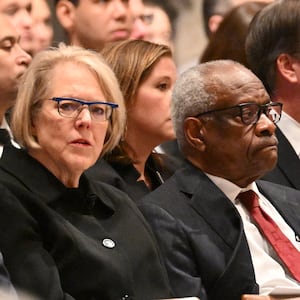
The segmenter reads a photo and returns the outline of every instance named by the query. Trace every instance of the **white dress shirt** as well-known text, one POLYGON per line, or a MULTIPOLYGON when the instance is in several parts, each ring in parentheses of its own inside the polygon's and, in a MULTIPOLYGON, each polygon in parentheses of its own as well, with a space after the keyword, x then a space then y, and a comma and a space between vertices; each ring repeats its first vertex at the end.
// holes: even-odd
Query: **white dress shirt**
POLYGON ((238 201, 237 196, 241 191, 252 190, 258 195, 261 208, 274 220, 282 231, 288 238, 296 248, 300 251, 300 244, 296 239, 294 232, 288 225, 274 207, 259 191, 255 183, 253 183, 245 189, 242 189, 226 179, 221 178, 207 174, 207 175, 223 192, 234 204, 238 211, 242 219, 246 236, 250 251, 254 269, 256 280, 260 288, 259 293, 264 295, 269 294, 300 294, 300 285, 290 276, 288 271, 279 262, 280 260, 272 247, 262 235, 256 226, 252 221, 246 208, 238 201))
POLYGON ((297 154, 300 159, 300 123, 295 120, 287 114, 284 112, 282 112, 281 118, 277 125, 283 133, 290 143, 297 154))
MULTIPOLYGON (((12 140, 12 136, 11 131, 7 122, 5 118, 4 118, 1 125, 0 126, 1 129, 6 129, 9 133, 11 137, 12 140)), ((3 149, 3 145, 0 144, 0 158, 2 157, 3 149)))
MULTIPOLYGON (((1 129, 6 129, 8 132, 10 136, 12 145, 17 148, 20 148, 19 144, 15 142, 12 135, 11 130, 5 118, 4 118, 0 126, 1 129)), ((0 158, 2 157, 3 151, 3 145, 0 144, 0 158)))

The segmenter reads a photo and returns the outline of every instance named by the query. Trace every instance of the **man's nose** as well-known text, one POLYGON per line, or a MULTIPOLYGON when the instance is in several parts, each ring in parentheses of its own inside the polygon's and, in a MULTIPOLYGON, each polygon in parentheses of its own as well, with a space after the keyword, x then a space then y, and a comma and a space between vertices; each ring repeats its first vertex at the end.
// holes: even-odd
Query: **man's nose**
POLYGON ((256 130, 258 135, 271 135, 275 134, 276 126, 274 122, 264 113, 261 113, 256 125, 256 130))
POLYGON ((17 59, 18 63, 23 64, 27 66, 29 65, 32 59, 31 55, 26 52, 26 51, 22 49, 20 45, 17 45, 17 49, 18 53, 17 59))

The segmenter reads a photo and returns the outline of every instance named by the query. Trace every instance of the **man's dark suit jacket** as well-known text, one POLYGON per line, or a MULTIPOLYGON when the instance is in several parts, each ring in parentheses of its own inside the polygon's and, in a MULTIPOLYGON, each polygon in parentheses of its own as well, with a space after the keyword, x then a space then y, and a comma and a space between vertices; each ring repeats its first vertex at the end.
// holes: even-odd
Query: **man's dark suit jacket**
MULTIPOLYGON (((153 229, 156 235, 164 257, 170 281, 176 297, 183 296, 198 296, 202 300, 206 299, 213 300, 240 300, 242 294, 258 293, 258 286, 256 282, 251 258, 243 228, 243 224, 240 216, 234 205, 216 185, 200 170, 189 164, 184 168, 179 170, 163 185, 140 201, 139 206, 141 210, 153 229)), ((259 189, 273 204, 296 234, 300 235, 300 191, 265 181, 257 182, 259 189)))
POLYGON ((300 190, 300 159, 287 139, 279 128, 277 128, 276 133, 277 138, 279 143, 278 146, 278 161, 276 167, 270 172, 265 175, 262 179, 294 188, 300 190))
POLYGON ((17 296, 13 286, 12 285, 7 271, 5 265, 4 267, 3 257, 1 253, 0 254, 0 293, 3 292, 9 297, 11 297, 8 299, 15 300, 13 299, 17 300, 17 296))

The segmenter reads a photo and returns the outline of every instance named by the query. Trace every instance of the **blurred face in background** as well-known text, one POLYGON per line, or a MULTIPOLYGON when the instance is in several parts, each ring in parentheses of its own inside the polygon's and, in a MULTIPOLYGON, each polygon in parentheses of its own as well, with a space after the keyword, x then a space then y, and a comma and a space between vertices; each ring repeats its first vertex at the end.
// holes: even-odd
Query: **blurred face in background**
POLYGON ((59 21, 67 33, 71 44, 99 51, 104 47, 106 43, 111 42, 128 39, 130 35, 132 26, 131 13, 129 5, 129 0, 109 0, 105 1, 85 0, 80 0, 77 6, 68 0, 60 0, 56 6, 56 14, 59 21))
POLYGON ((172 39, 172 28, 170 20, 167 14, 161 7, 157 6, 145 5, 144 15, 148 20, 147 27, 148 31, 145 35, 144 40, 148 40, 148 41, 160 44, 164 44, 168 46, 173 50, 174 47, 172 39))
MULTIPOLYGON (((21 48, 19 43, 20 35, 7 17, 0 14, 0 82, 0 114, 6 110, 13 105, 17 92, 20 78, 23 74, 31 61, 30 55, 21 48)), ((1 124, 1 117, 0 122, 1 124)))
POLYGON ((148 30, 147 26, 146 21, 144 18, 144 5, 142 1, 143 0, 129 0, 131 13, 132 27, 132 31, 130 37, 132 39, 145 40, 145 34, 146 36, 148 30))
POLYGON ((0 0, 0 13, 7 15, 10 20, 17 30, 21 37, 20 42, 21 47, 27 52, 31 53, 32 49, 32 35, 31 31, 32 25, 32 19, 31 15, 32 5, 31 0, 0 0))
POLYGON ((32 13, 31 13, 33 21, 32 30, 32 55, 34 55, 40 51, 50 46, 52 42, 53 36, 53 30, 51 17, 51 13, 50 9, 46 0, 32 0, 32 13))
POLYGON ((151 141, 153 148, 165 141, 176 139, 170 115, 170 107, 172 90, 176 79, 176 67, 172 57, 164 56, 156 63, 148 77, 140 84, 134 101, 127 111, 128 116, 127 123, 127 133, 139 140, 145 139, 145 144, 147 144, 151 141))

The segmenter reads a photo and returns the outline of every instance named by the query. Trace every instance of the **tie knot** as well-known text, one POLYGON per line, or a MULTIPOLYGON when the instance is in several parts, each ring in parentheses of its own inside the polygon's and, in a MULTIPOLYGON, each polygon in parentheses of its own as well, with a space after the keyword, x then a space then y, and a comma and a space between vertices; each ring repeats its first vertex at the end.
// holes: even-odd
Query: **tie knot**
POLYGON ((256 193, 252 190, 249 190, 245 192, 241 192, 238 196, 238 198, 245 207, 250 211, 254 208, 257 207, 259 207, 258 197, 256 193))
POLYGON ((5 145, 5 144, 9 144, 10 142, 10 136, 8 130, 1 128, 0 129, 0 144, 5 145))

